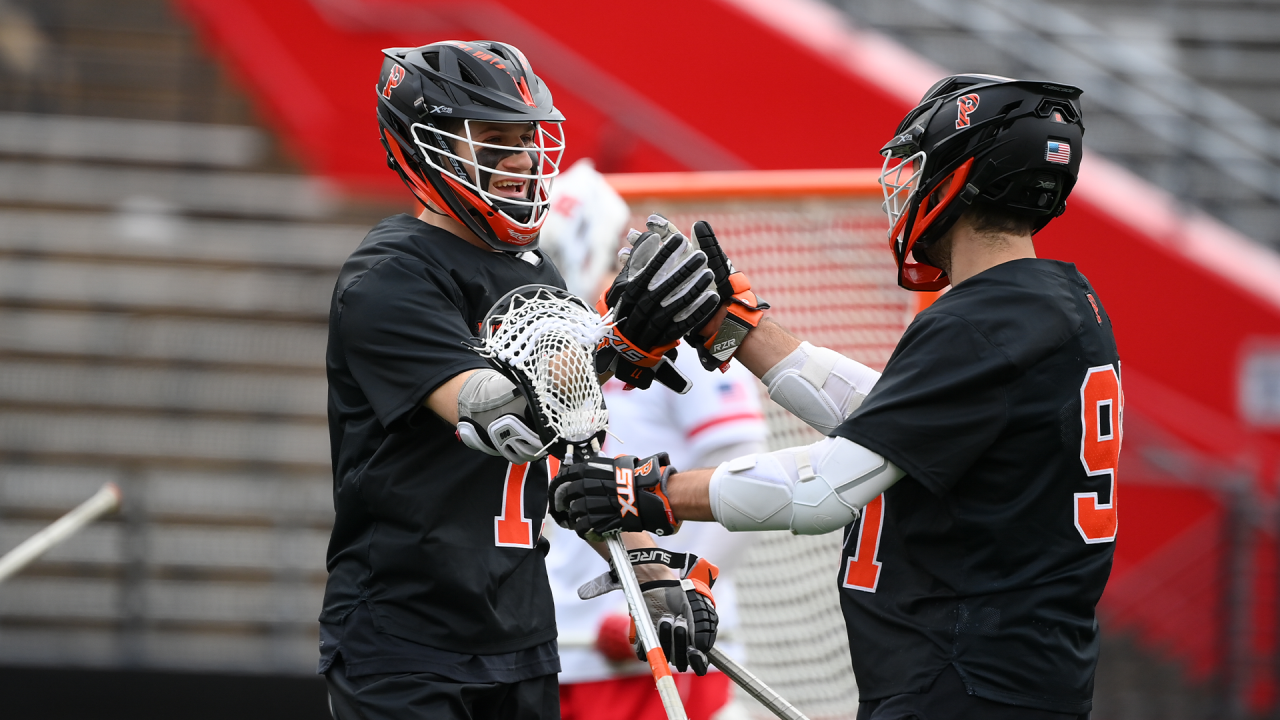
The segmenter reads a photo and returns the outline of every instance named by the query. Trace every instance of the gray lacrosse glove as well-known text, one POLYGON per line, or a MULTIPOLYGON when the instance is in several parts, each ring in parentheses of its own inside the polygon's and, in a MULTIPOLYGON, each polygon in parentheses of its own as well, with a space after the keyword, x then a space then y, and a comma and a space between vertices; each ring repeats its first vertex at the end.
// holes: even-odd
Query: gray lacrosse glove
POLYGON ((662 216, 650 215, 646 232, 631 231, 628 237, 631 247, 623 249, 619 256, 626 258, 626 265, 596 305, 602 315, 612 309, 616 323, 598 349, 596 370, 601 373, 609 371, 629 385, 647 389, 655 378, 678 392, 688 392, 689 381, 676 370, 669 356, 684 334, 705 324, 720 304, 714 285, 714 275, 708 267, 706 254, 681 234, 662 216))
POLYGON ((525 421, 527 403, 522 392, 513 382, 497 371, 488 368, 478 370, 465 381, 458 394, 458 436, 463 443, 471 448, 493 456, 500 456, 517 465, 529 463, 545 455, 544 444, 536 433, 525 421))
MULTIPOLYGON (((648 564, 666 565, 678 571, 681 578, 646 582, 640 584, 646 606, 658 633, 659 643, 668 661, 682 672, 691 667, 698 676, 705 675, 709 667, 708 653, 714 644, 718 626, 718 618, 711 589, 720 571, 715 565, 693 554, 673 553, 657 548, 640 548, 627 551, 632 566, 648 564)), ((578 588, 579 598, 586 600, 620 589, 621 585, 612 569, 578 588)), ((630 637, 638 659, 645 660, 645 654, 632 621, 630 637)))

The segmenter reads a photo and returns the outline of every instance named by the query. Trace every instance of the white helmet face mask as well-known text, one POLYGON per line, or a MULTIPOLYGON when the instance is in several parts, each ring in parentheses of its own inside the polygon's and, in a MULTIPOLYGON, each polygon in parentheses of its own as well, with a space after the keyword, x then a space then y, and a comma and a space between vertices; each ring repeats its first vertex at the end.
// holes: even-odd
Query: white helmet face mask
MULTIPOLYGON (((559 167, 565 146, 563 131, 559 123, 535 123, 535 138, 532 144, 525 146, 512 146, 478 142, 472 138, 472 120, 466 119, 463 127, 465 135, 457 135, 420 123, 412 124, 413 139, 428 164, 447 178, 453 179, 471 191, 486 205, 516 226, 533 230, 540 226, 549 208, 551 181, 561 172, 559 167), (528 183, 524 198, 492 194, 486 186, 491 184, 490 177, 515 179, 528 183), (528 173, 518 173, 501 170, 495 166, 513 152, 525 152, 532 156, 533 165, 528 173), (468 147, 470 158, 456 154, 450 141, 462 143, 468 147), (435 159, 441 156, 448 158, 450 169, 439 165, 435 159), (493 157, 492 164, 485 164, 486 156, 493 157)), ((525 126, 530 123, 500 123, 525 126)))
POLYGON ((894 238, 903 231, 899 226, 900 221, 912 202, 919 184, 919 179, 926 164, 927 154, 922 150, 908 157, 896 157, 887 151, 880 178, 884 199, 881 208, 886 214, 889 221, 888 238, 894 242, 905 242, 905 238, 894 238))

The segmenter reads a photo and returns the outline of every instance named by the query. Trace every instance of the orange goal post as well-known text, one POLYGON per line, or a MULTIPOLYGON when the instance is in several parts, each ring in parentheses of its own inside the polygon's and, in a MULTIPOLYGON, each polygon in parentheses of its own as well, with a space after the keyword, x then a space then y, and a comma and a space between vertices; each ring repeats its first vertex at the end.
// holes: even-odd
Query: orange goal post
MULTIPOLYGON (((695 220, 709 221, 732 261, 749 275, 758 294, 773 305, 772 317, 803 339, 838 351, 881 370, 910 319, 920 307, 920 297, 897 287, 894 261, 889 250, 878 169, 614 174, 605 177, 630 205, 633 227, 641 228, 649 213, 660 212, 687 233, 695 220)), ((744 665, 813 720, 855 717, 858 702, 836 587, 843 532, 814 536, 793 536, 786 532, 755 533, 742 564, 735 571, 741 637, 733 638, 747 647, 744 665)), ((771 450, 815 441, 819 435, 766 398, 771 450)), ((746 698, 741 707, 759 718, 770 717, 757 703, 746 698)))

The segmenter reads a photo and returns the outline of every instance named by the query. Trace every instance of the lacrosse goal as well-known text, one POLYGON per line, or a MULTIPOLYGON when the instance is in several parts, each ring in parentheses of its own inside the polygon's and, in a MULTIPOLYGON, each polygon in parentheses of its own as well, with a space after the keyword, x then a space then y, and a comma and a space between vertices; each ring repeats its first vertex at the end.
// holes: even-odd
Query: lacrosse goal
MULTIPOLYGON (((897 287, 895 266, 887 246, 885 217, 879 208, 882 198, 876 170, 812 170, 611 175, 607 179, 630 204, 633 227, 642 227, 647 214, 660 212, 686 231, 696 219, 709 221, 733 261, 750 276, 755 290, 774 306, 772 317, 806 340, 838 351, 881 370, 918 305, 918 296, 897 287)), ((747 648, 746 666, 813 720, 851 718, 856 714, 857 697, 836 584, 842 533, 806 537, 771 531, 755 537, 744 567, 736 573, 743 640, 747 648)), ((819 434, 765 398, 771 450, 813 442, 819 434)), ((742 704, 761 718, 769 716, 754 700, 742 704)))

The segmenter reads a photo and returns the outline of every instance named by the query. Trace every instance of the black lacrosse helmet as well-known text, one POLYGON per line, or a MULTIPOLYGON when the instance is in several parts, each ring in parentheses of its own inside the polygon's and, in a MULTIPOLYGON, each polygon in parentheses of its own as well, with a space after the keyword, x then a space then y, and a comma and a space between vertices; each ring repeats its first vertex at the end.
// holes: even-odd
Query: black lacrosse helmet
POLYGON ((1034 234, 1065 210, 1066 200, 1078 177, 1083 129, 1079 100, 1081 89, 1060 83, 1019 80, 991 75, 965 74, 947 77, 935 84, 900 124, 893 138, 880 150, 885 159, 881 177, 885 200, 883 207, 889 218, 889 242, 898 266, 898 285, 910 290, 942 290, 949 282, 944 272, 929 261, 924 251, 945 234, 971 205, 980 203, 997 207, 1012 215, 1031 218, 1034 234))
POLYGON ((536 249, 539 230, 547 215, 551 180, 558 172, 564 145, 560 124, 565 119, 553 105, 551 93, 520 50, 511 45, 490 41, 445 41, 414 48, 391 48, 383 50, 385 57, 376 89, 381 140, 390 166, 423 205, 432 205, 469 228, 495 250, 518 252, 536 249), (471 132, 471 121, 533 124, 535 140, 524 148, 534 163, 528 174, 503 173, 484 162, 486 153, 496 163, 513 152, 511 148, 475 142, 471 132), (523 199, 490 193, 490 178, 499 176, 520 180, 525 185, 523 199), (458 153, 459 143, 470 143, 470 160, 458 153))

